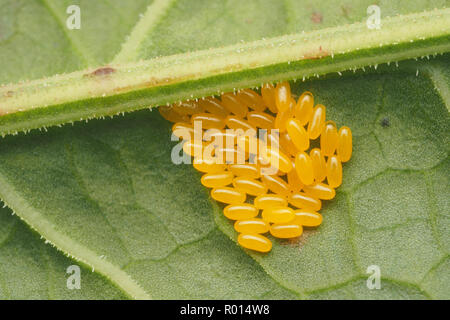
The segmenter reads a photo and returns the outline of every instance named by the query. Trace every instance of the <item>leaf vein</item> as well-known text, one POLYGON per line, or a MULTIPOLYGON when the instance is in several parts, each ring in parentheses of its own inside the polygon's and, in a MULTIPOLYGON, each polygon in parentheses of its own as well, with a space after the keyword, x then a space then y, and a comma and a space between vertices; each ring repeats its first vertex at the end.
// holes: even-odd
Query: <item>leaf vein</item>
MULTIPOLYGON (((46 0, 40 0, 43 5, 43 7, 47 9, 51 16, 54 18, 61 30, 73 49, 77 52, 79 56, 82 60, 85 66, 89 66, 94 65, 97 61, 93 58, 91 54, 89 54, 87 49, 83 47, 80 41, 76 40, 76 38, 71 36, 63 22, 62 17, 58 14, 57 9, 53 8, 53 6, 46 0)), ((77 30, 71 30, 76 31, 77 30)))

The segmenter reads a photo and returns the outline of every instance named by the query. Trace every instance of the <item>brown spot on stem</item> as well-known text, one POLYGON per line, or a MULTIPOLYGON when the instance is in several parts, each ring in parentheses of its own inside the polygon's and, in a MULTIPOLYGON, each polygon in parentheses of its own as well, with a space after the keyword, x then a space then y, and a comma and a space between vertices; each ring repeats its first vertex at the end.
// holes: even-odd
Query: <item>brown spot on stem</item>
POLYGON ((314 23, 318 24, 322 22, 323 17, 321 13, 317 12, 313 12, 311 16, 311 21, 314 23))
POLYGON ((109 67, 102 67, 97 69, 91 73, 84 76, 103 76, 111 74, 117 71, 113 68, 109 67))

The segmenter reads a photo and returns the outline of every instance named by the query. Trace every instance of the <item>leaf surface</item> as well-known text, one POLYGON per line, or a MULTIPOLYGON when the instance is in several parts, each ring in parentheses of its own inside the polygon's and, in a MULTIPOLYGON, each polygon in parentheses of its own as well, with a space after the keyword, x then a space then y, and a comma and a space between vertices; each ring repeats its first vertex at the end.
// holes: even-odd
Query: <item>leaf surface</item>
POLYGON ((95 300, 104 299, 128 299, 127 295, 108 280, 73 260, 66 257, 55 249, 44 243, 36 232, 30 230, 23 222, 11 215, 11 210, 2 207, 0 214, 0 299, 91 299, 95 300), (67 283, 72 284, 70 277, 73 271, 67 272, 68 268, 75 265, 80 267, 80 289, 68 289, 67 283))
MULTIPOLYGON (((351 127, 355 135, 354 158, 345 166, 344 183, 335 199, 323 208, 324 224, 316 230, 308 230, 298 242, 275 241, 273 251, 266 256, 245 252, 234 243, 235 234, 230 223, 223 218, 220 207, 209 199, 207 190, 199 184, 200 175, 189 166, 175 166, 170 161, 170 126, 155 112, 142 111, 107 121, 97 120, 71 127, 51 128, 49 132, 7 137, 0 144, 0 198, 43 237, 109 280, 111 287, 98 279, 104 297, 171 298, 282 298, 448 298, 450 283, 448 268, 449 230, 448 204, 449 182, 449 55, 430 62, 400 62, 400 68, 381 66, 376 71, 351 73, 295 84, 293 91, 310 90, 327 108, 328 118, 351 127), (368 290, 366 268, 374 264, 381 266, 382 290, 368 290), (381 127, 380 120, 389 118, 390 127, 381 127)), ((1 49, 11 47, 1 65, 8 71, 2 81, 6 82, 50 76, 56 72, 69 72, 114 60, 119 63, 177 53, 189 56, 187 52, 229 45, 296 32, 317 30, 365 20, 368 2, 330 2, 318 5, 314 2, 228 1, 156 1, 144 12, 145 2, 137 2, 134 9, 120 10, 120 2, 101 3, 91 14, 99 17, 107 10, 116 19, 124 19, 123 29, 98 23, 96 31, 63 37, 64 28, 49 27, 48 36, 57 31, 53 39, 62 50, 49 50, 45 63, 36 63, 34 53, 9 62, 12 50, 21 47, 32 34, 24 27, 22 35, 0 42, 1 49), (139 12, 143 13, 140 22, 130 31, 139 12), (86 49, 71 50, 78 40, 86 49), (185 17, 187 12, 195 13, 188 23, 185 17), (84 60, 78 51, 86 52, 84 60)), ((199 93, 212 94, 211 87, 228 90, 236 83, 247 86, 277 74, 272 80, 296 77, 305 71, 303 64, 295 75, 289 74, 296 66, 286 64, 270 73, 244 78, 226 77, 183 88, 170 98, 175 100, 199 93)), ((54 8, 35 16, 36 23, 45 19, 62 25, 66 2, 21 2, 16 12, 26 22, 26 12, 54 8)), ((380 4, 383 14, 414 13, 445 7, 445 2, 398 1, 395 5, 388 1, 380 4)), ((36 253, 34 247, 46 247, 37 239, 25 240, 30 231, 24 229, 22 237, 9 239, 14 247, 3 246, 3 257, 15 253, 18 261, 36 253), (33 249, 21 247, 24 240, 34 245, 33 249)), ((14 298, 13 291, 24 297, 56 297, 34 287, 21 291, 13 283, 2 286, 1 297, 14 298)), ((4 222, 23 227, 23 223, 3 211, 4 222)), ((123 100, 132 109, 136 108, 137 96, 130 95, 123 100)), ((75 263, 54 252, 48 260, 75 263)), ((87 109, 98 110, 94 100, 83 101, 87 109)), ((88 8, 92 2, 80 2, 81 7, 88 8)), ((2 10, 14 8, 6 2, 2 10)), ((26 52, 35 53, 31 44, 26 52)), ((171 93, 160 91, 165 98, 171 93)), ((59 117, 55 123, 68 120, 59 117)), ((47 124, 55 119, 51 114, 47 124)))
MULTIPOLYGON (((303 297, 327 294, 343 288, 359 298, 372 295, 365 291, 365 268, 372 264, 380 265, 387 286, 382 293, 389 297, 445 297, 448 292, 427 284, 445 270, 438 265, 446 263, 448 248, 448 218, 445 214, 448 204, 442 188, 448 189, 448 112, 428 79, 405 73, 361 75, 306 83, 294 90, 312 89, 319 101, 327 105, 329 117, 354 129, 354 157, 344 170, 344 184, 335 200, 328 203, 322 211, 325 218, 324 224, 316 230, 307 231, 297 244, 275 241, 273 251, 265 256, 252 254, 254 261, 217 229, 235 239, 231 223, 224 219, 219 208, 209 200, 207 190, 199 184, 200 176, 191 166, 174 166, 170 160, 170 125, 162 121, 158 113, 137 112, 123 118, 49 130, 46 134, 33 133, 26 136, 5 138, 0 156, 1 197, 24 219, 58 247, 87 263, 123 288, 136 281, 145 292, 155 298, 178 298, 269 297, 276 292, 281 297, 303 297), (382 128, 379 121, 388 116, 392 125, 388 128, 382 128), (411 101, 408 108, 402 107, 406 98, 411 101), (429 103, 426 108, 420 98, 425 98, 429 103)), ((127 291, 131 296, 139 296, 138 287, 127 291)))

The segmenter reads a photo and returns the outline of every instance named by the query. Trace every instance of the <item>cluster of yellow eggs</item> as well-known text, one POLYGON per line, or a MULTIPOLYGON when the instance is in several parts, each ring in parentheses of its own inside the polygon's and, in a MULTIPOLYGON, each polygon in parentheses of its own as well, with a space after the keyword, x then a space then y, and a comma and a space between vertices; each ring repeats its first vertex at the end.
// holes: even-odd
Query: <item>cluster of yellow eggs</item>
POLYGON ((172 129, 172 133, 183 140, 183 151, 194 158, 192 166, 204 174, 200 180, 203 185, 212 189, 211 198, 228 205, 224 208, 224 215, 231 220, 235 220, 234 227, 239 234, 238 243, 245 248, 267 253, 272 247, 271 240, 262 234, 268 233, 277 238, 295 238, 301 235, 304 227, 315 227, 321 225, 322 217, 318 212, 322 205, 321 200, 328 200, 335 197, 335 189, 342 183, 342 162, 349 161, 352 154, 352 134, 350 128, 343 126, 339 130, 333 121, 326 121, 326 107, 320 104, 314 105, 314 96, 309 92, 305 92, 295 101, 288 82, 281 82, 274 87, 270 84, 262 85, 260 94, 250 89, 241 90, 236 93, 223 93, 220 98, 211 97, 159 107, 159 111, 164 118, 175 123, 172 129), (248 132, 256 132, 263 129, 264 139, 248 132), (197 129, 195 123, 201 123, 201 130, 197 129), (310 147, 313 140, 319 147, 310 147))

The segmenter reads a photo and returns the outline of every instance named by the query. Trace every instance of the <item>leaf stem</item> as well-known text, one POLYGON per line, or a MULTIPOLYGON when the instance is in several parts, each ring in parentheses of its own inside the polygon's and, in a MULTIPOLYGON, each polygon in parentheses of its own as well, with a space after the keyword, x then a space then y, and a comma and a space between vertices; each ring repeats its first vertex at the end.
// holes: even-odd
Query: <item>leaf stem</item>
POLYGON ((6 85, 0 88, 0 134, 5 135, 42 127, 110 115, 170 103, 181 100, 197 98, 248 87, 256 87, 266 82, 306 78, 390 62, 448 52, 450 48, 450 9, 441 9, 421 13, 385 18, 381 30, 370 30, 362 23, 285 36, 225 47, 151 59, 135 63, 112 65, 104 69, 86 70, 18 84, 6 85))

